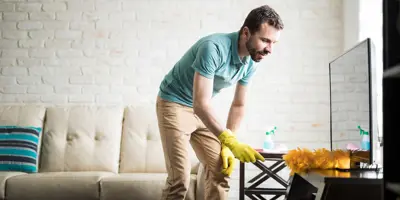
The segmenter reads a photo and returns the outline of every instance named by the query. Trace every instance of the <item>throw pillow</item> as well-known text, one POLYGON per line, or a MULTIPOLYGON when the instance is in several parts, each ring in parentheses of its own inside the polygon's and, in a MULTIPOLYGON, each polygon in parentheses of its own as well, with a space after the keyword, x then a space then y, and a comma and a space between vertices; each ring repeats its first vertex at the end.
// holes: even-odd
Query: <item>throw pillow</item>
POLYGON ((42 128, 38 127, 9 126, 0 126, 0 171, 16 171, 28 173, 33 173, 38 171, 38 167, 37 163, 38 155, 39 138, 42 128))

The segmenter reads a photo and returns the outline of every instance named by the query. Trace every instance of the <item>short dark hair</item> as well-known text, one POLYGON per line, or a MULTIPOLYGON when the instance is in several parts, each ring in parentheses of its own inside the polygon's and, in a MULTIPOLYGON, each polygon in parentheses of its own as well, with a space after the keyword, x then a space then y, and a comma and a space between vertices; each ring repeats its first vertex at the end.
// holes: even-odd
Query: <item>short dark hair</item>
POLYGON ((279 15, 274 9, 267 5, 264 5, 253 9, 247 16, 240 30, 240 32, 242 32, 244 27, 248 27, 250 31, 252 34, 256 32, 260 29, 260 25, 266 22, 270 25, 274 27, 279 30, 281 30, 285 27, 279 15))

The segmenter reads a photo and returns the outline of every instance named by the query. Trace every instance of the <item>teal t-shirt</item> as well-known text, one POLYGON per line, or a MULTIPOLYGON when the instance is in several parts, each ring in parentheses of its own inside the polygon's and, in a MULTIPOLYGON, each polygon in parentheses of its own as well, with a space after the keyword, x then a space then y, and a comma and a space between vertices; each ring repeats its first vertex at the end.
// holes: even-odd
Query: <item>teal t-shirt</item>
POLYGON ((233 85, 237 83, 244 85, 247 85, 257 69, 249 55, 241 60, 238 54, 238 43, 239 35, 237 31, 232 33, 217 33, 206 36, 197 41, 183 56, 174 66, 164 78, 159 87, 159 96, 163 99, 191 107, 193 103, 193 82, 195 71, 208 78, 213 79, 213 98, 222 89, 233 85))

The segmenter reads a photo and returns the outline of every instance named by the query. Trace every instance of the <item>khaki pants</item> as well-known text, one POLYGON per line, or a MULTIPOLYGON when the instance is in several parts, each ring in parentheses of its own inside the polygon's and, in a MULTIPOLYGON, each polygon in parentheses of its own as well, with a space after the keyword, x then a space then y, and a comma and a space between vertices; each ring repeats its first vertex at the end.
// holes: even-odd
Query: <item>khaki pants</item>
POLYGON ((176 103, 166 101, 158 97, 156 105, 157 111, 158 122, 168 174, 167 182, 162 194, 162 200, 183 200, 189 187, 191 166, 188 154, 189 143, 190 143, 198 158, 204 166, 205 180, 205 199, 210 200, 221 200, 228 199, 229 183, 229 178, 221 173, 222 167, 222 160, 220 155, 221 145, 217 137, 207 129, 200 119, 195 115, 192 108, 176 103))

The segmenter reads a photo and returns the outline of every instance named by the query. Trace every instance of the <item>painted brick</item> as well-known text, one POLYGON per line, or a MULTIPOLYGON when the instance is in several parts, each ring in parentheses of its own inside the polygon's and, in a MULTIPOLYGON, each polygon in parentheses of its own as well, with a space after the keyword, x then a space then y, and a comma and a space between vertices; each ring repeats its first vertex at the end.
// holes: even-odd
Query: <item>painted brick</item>
POLYGON ((28 34, 31 39, 44 39, 49 40, 54 38, 54 31, 45 31, 42 30, 38 31, 29 31, 29 33, 28 34))
POLYGON ((1 74, 6 75, 14 75, 18 76, 23 75, 27 75, 27 68, 19 67, 2 67, 3 68, 0 68, 1 70, 1 74))
POLYGON ((16 58, 0 58, 0 66, 9 66, 7 67, 11 66, 15 66, 16 64, 16 58))
POLYGON ((123 85, 123 80, 122 76, 114 75, 97 75, 95 78, 95 84, 98 85, 112 85, 110 86, 119 85, 123 85))
POLYGON ((3 92, 6 94, 24 94, 28 91, 27 90, 26 86, 23 86, 16 85, 12 86, 7 86, 3 87, 3 92))
POLYGON ((95 97, 92 95, 69 95, 68 97, 68 101, 71 103, 91 103, 95 102, 95 97))
POLYGON ((45 94, 40 96, 40 100, 45 103, 58 104, 63 104, 68 103, 68 97, 67 95, 63 95, 51 94, 52 95, 45 94))
POLYGON ((67 6, 65 2, 54 2, 50 3, 44 3, 42 9, 44 10, 42 11, 49 12, 63 11, 67 10, 67 6))
POLYGON ((68 40, 60 40, 56 39, 54 40, 50 40, 46 41, 45 46, 47 47, 45 48, 60 49, 69 49, 71 46, 72 41, 68 40))
POLYGON ((57 12, 56 15, 56 19, 59 20, 68 21, 81 20, 82 18, 82 12, 75 12, 68 11, 64 12, 57 12))
POLYGON ((69 77, 67 76, 57 75, 59 76, 49 76, 45 75, 47 76, 42 76, 43 83, 47 85, 52 85, 56 86, 61 85, 68 85, 69 81, 69 77))
POLYGON ((2 3, 0 7, 0 12, 11 12, 15 10, 15 4, 11 3, 2 3))
POLYGON ((66 58, 77 57, 81 57, 83 56, 83 52, 80 50, 75 50, 69 49, 67 50, 58 50, 56 53, 59 58, 66 58))
POLYGON ((17 3, 16 6, 16 11, 22 12, 26 11, 27 12, 37 12, 41 11, 42 5, 41 3, 17 3))
POLYGON ((29 19, 32 20, 55 20, 55 12, 30 12, 29 15, 29 19))
POLYGON ((71 23, 70 21, 70 26, 69 26, 71 30, 95 30, 95 25, 97 25, 93 22, 76 21, 72 21, 71 23))
MULTIPOLYGON (((19 21, 28 20, 28 13, 26 12, 3 12, 3 20, 8 21, 19 21)), ((4 5, 3 3, 2 6, 4 5)))
MULTIPOLYGON (((17 95, 15 94, 2 94, 0 97, 0 102, 5 103, 15 103, 20 102, 17 99, 17 95)), ((1 91, 2 91, 1 87, 0 90, 1 91)))
POLYGON ((105 104, 111 104, 122 103, 123 99, 121 94, 117 95, 113 94, 114 95, 107 94, 109 95, 96 95, 96 103, 105 104))
POLYGON ((23 67, 21 66, 26 67, 40 66, 42 62, 42 60, 38 58, 34 58, 28 57, 30 58, 17 58, 17 65, 23 67))
POLYGON ((30 56, 34 58, 44 58, 55 57, 55 53, 54 50, 48 49, 32 49, 30 52, 30 56))
POLYGON ((0 40, 0 48, 3 49, 13 49, 18 47, 18 40, 0 40))
POLYGON ((55 38, 58 39, 80 39, 82 35, 82 32, 80 31, 76 31, 58 30, 56 31, 55 32, 55 38))
POLYGON ((95 9, 95 4, 93 0, 84 1, 76 0, 71 0, 67 2, 67 6, 69 11, 94 11, 95 9))
POLYGON ((34 94, 45 94, 54 93, 54 87, 49 85, 42 85, 38 86, 28 86, 27 93, 34 94))
POLYGON ((28 57, 28 50, 26 49, 4 49, 2 52, 2 57, 10 58, 15 57, 28 57))
POLYGON ((109 87, 107 86, 83 86, 82 89, 82 93, 85 94, 102 94, 109 93, 109 87))
POLYGON ((0 21, 0 30, 16 30, 17 28, 17 23, 15 22, 6 21, 2 21, 1 23, 0 21))
POLYGON ((69 28, 69 24, 68 22, 58 21, 45 21, 43 22, 44 28, 42 29, 49 30, 68 30, 69 28))
POLYGON ((55 93, 60 94, 80 94, 82 90, 82 87, 80 86, 69 86, 64 85, 62 86, 55 86, 55 93))
POLYGON ((25 40, 19 40, 18 43, 18 47, 21 48, 43 48, 44 46, 44 42, 43 40, 27 39, 25 40))
POLYGON ((83 20, 86 21, 92 21, 103 20, 107 20, 109 18, 109 14, 108 12, 94 11, 90 11, 86 12, 83 12, 82 17, 83 20))
POLYGON ((82 71, 83 75, 106 75, 110 74, 110 69, 107 67, 103 67, 97 66, 99 67, 82 67, 82 71))
POLYGON ((122 22, 121 22, 114 20, 100 20, 96 22, 96 29, 101 30, 107 29, 110 30, 115 30, 122 29, 122 22))
POLYGON ((122 9, 122 3, 119 1, 113 1, 101 0, 97 0, 95 3, 95 10, 104 12, 117 11, 121 11, 122 9))
POLYGON ((23 30, 35 30, 42 29, 43 27, 43 23, 39 21, 22 21, 17 23, 17 28, 23 30))
POLYGON ((0 76, 0 85, 4 86, 9 85, 14 85, 18 82, 16 82, 16 77, 8 76, 0 76))
POLYGON ((94 76, 90 76, 90 75, 88 76, 71 76, 69 80, 71 84, 83 85, 92 84, 94 83, 94 76))
POLYGON ((40 76, 24 76, 26 77, 21 76, 17 78, 17 83, 21 85, 37 85, 42 83, 42 80, 40 76))
POLYGON ((41 102, 40 97, 40 95, 34 95, 30 94, 32 95, 24 94, 17 94, 15 99, 17 99, 14 101, 25 103, 35 103, 33 104, 39 103, 41 102))

